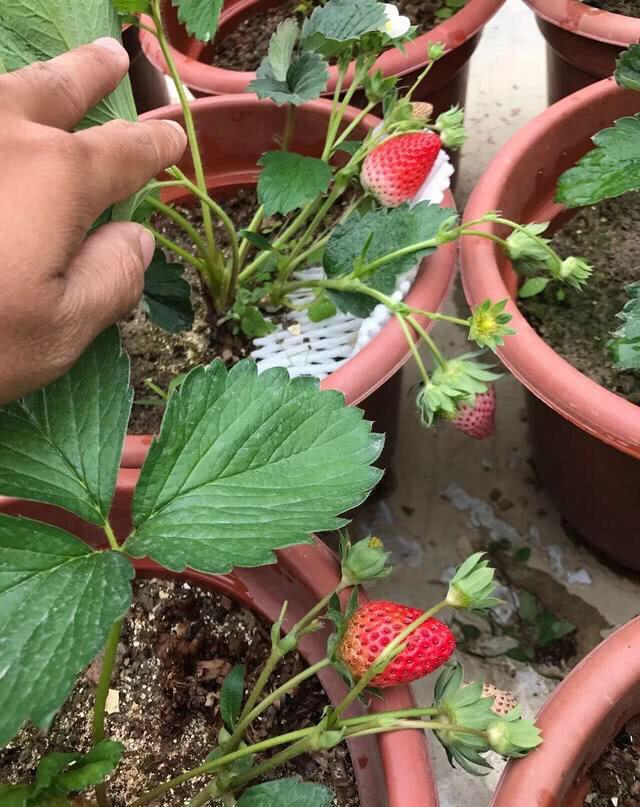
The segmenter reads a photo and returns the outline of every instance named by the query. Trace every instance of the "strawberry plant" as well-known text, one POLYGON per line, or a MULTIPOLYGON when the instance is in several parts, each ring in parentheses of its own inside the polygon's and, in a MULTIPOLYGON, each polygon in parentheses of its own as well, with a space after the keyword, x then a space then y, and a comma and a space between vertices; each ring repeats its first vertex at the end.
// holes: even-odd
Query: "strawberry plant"
MULTIPOLYGON (((555 199, 570 209, 591 205, 640 189, 640 114, 616 120, 613 126, 595 134, 593 140, 595 147, 559 178, 555 199)), ((579 258, 558 259, 543 234, 548 229, 548 222, 531 224, 522 230, 516 231, 506 239, 505 248, 516 270, 524 276, 525 280, 520 290, 520 297, 528 297, 541 293, 551 284, 556 283, 558 299, 564 299, 561 284, 567 283, 580 291, 588 281, 592 273, 592 267, 579 258)), ((625 371, 640 369, 640 281, 626 286, 628 301, 618 315, 619 322, 611 325, 612 331, 608 346, 614 368, 625 371)), ((619 86, 640 92, 640 46, 632 45, 618 60, 615 78, 619 86)))
MULTIPOLYGON (((486 301, 466 319, 409 307, 394 295, 399 280, 442 245, 466 235, 487 235, 474 227, 484 221, 499 221, 514 232, 504 245, 508 251, 523 235, 531 250, 528 230, 493 213, 461 226, 454 211, 428 202, 434 183, 441 190, 449 172, 446 148, 459 148, 464 141, 463 112, 455 108, 434 118, 430 104, 412 102, 413 93, 445 51, 441 44, 430 44, 424 70, 412 87, 400 88, 398 77, 387 77, 375 69, 376 58, 387 48, 401 47, 418 33, 393 5, 371 0, 332 0, 313 7, 302 25, 295 19, 285 20, 273 35, 267 54, 250 89, 263 99, 286 109, 286 124, 270 151, 262 155, 256 193, 259 206, 250 224, 240 230, 209 190, 191 108, 177 74, 163 24, 161 0, 95 0, 79 5, 69 0, 37 0, 30 11, 16 1, 7 3, 0 21, 0 69, 12 70, 104 35, 117 36, 123 20, 151 31, 157 38, 179 96, 193 164, 192 178, 175 166, 128 201, 106 211, 103 219, 146 221, 160 247, 147 274, 143 308, 158 325, 174 332, 191 326, 190 290, 178 264, 167 262, 163 248, 200 273, 213 327, 225 321, 249 339, 266 336, 275 329, 274 312, 301 311, 314 323, 332 319, 338 311, 366 320, 381 303, 399 323, 419 368, 421 383, 416 403, 425 426, 442 418, 455 420, 457 408, 474 409, 476 396, 487 392, 494 378, 472 353, 453 361, 445 357, 423 326, 423 320, 452 322, 464 328, 480 349, 496 349, 511 332, 503 301, 486 301), (330 62, 336 66, 338 75, 321 155, 313 158, 291 150, 298 107, 326 92, 330 62), (188 191, 201 209, 202 229, 198 231, 182 212, 162 201, 160 194, 171 187, 188 191), (156 227, 151 214, 164 216, 182 231, 192 249, 186 249, 156 227), (379 125, 354 140, 368 113, 381 108, 384 116, 379 125), (365 107, 347 122, 346 110, 358 91, 366 97, 365 107), (433 373, 423 361, 414 343, 422 338, 433 357, 433 373), (229 246, 223 250, 217 240, 214 221, 225 231, 229 246)), ((222 0, 174 0, 179 18, 190 34, 208 44, 215 36, 222 0)), ((136 117, 127 81, 94 109, 82 125, 89 126, 114 118, 136 117)), ((540 236, 535 242, 562 279, 579 281, 585 270, 572 258, 562 261, 540 236)), ((456 11, 463 3, 447 0, 447 11, 456 11)), ((478 437, 491 429, 475 429, 478 437)))
MULTIPOLYGON (((274 562, 273 550, 308 541, 311 530, 334 530, 345 523, 338 515, 362 500, 381 474, 371 466, 383 445, 357 408, 346 408, 339 393, 321 391, 313 378, 290 379, 285 370, 273 369, 258 376, 254 362, 244 360, 228 372, 221 361, 193 369, 169 398, 160 434, 153 442, 133 496, 131 533, 123 539, 116 536, 109 514, 132 399, 127 356, 122 353, 116 328, 104 332, 68 374, 44 389, 0 409, 0 492, 61 507, 103 531, 103 544, 94 549, 61 528, 24 518, 0 515, 0 743, 7 743, 27 720, 46 730, 83 668, 103 650, 92 720, 93 747, 87 754, 59 750, 42 758, 33 782, 0 786, 0 803, 17 807, 110 804, 105 778, 115 776, 124 748, 107 737, 106 702, 123 621, 130 606, 134 558, 149 557, 167 569, 227 573, 234 566, 252 567, 274 562)), ((459 667, 449 668, 432 707, 353 718, 344 715, 350 704, 373 687, 411 681, 444 665, 454 648, 452 634, 434 616, 445 608, 485 610, 495 604, 491 568, 477 555, 458 568, 444 600, 426 612, 389 603, 375 603, 358 609, 358 586, 389 573, 388 554, 375 538, 352 545, 345 537, 341 549, 343 575, 340 583, 288 632, 281 631, 287 605, 272 630, 271 653, 254 687, 245 693, 242 668, 233 668, 222 686, 220 701, 226 728, 203 764, 141 793, 134 805, 148 804, 192 778, 207 775, 207 786, 189 802, 194 807, 222 797, 225 804, 276 803, 284 807, 308 803, 329 804, 332 796, 325 788, 288 779, 258 784, 263 774, 297 755, 332 746, 351 737, 415 727, 436 730, 450 757, 471 770, 486 764, 481 754, 493 748, 506 756, 518 756, 539 743, 538 731, 514 709, 504 717, 492 711, 493 697, 482 697, 482 685, 463 686, 459 667), (247 729, 282 695, 333 664, 349 682, 348 695, 310 728, 247 745, 247 729), (302 637, 319 629, 326 619, 336 624, 325 658, 265 694, 268 682, 282 658, 296 649, 302 637), (253 755, 267 749, 279 749, 273 756, 254 764, 253 755), (353 592, 344 606, 338 596, 349 588, 353 592)))

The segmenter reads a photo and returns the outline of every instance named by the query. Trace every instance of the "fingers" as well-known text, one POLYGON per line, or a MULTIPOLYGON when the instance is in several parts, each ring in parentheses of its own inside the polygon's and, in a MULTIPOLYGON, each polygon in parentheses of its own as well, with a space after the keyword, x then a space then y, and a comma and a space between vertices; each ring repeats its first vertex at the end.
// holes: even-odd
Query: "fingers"
POLYGON ((136 192, 149 180, 180 159, 187 143, 186 133, 178 123, 171 121, 154 121, 141 122, 113 121, 102 126, 84 130, 72 136, 82 153, 88 180, 91 184, 92 194, 91 204, 96 204, 90 215, 95 216, 112 204, 123 201, 136 192))
POLYGON ((142 226, 131 223, 111 223, 104 226, 84 241, 82 248, 70 265, 67 276, 61 316, 63 330, 67 322, 69 332, 74 334, 73 341, 77 356, 105 328, 121 319, 133 310, 143 294, 145 271, 154 254, 154 237, 142 226))
POLYGON ((73 129, 81 120, 89 109, 115 89, 128 70, 129 58, 124 48, 114 38, 102 38, 91 44, 75 49, 48 61, 35 63, 27 67, 0 77, 0 91, 3 83, 13 88, 6 93, 15 109, 34 122, 67 130, 73 129))

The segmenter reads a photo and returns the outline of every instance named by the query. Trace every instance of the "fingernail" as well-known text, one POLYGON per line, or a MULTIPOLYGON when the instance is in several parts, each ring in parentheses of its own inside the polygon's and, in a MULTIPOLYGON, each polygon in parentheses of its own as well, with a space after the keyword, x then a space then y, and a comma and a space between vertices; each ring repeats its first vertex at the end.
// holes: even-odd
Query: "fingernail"
POLYGON ((145 228, 141 226, 139 236, 139 241, 145 266, 145 268, 149 266, 153 257, 155 250, 155 239, 152 233, 145 228))
POLYGON ((128 64, 129 58, 127 52, 120 42, 116 38, 110 37, 102 37, 95 40, 93 44, 109 51, 118 56, 120 61, 124 62, 126 60, 128 64))

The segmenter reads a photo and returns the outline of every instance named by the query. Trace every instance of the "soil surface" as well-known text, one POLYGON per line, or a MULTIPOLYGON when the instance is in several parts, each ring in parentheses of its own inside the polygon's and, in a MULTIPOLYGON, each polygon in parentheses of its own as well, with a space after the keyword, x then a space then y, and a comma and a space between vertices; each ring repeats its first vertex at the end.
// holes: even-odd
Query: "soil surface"
POLYGON ((562 257, 573 255, 584 257, 594 268, 593 275, 582 292, 563 286, 566 295, 563 301, 556 300, 557 284, 551 284, 541 295, 518 301, 521 310, 536 331, 567 361, 597 383, 633 402, 640 403, 640 377, 633 373, 614 370, 607 345, 611 332, 619 326, 617 316, 627 299, 625 285, 640 279, 640 193, 634 193, 580 210, 553 238, 553 245, 562 257))
MULTIPOLYGON (((120 325, 123 345, 131 360, 131 382, 134 388, 135 400, 152 400, 156 397, 146 384, 147 378, 166 391, 173 378, 200 364, 207 364, 217 358, 222 358, 229 367, 248 354, 250 347, 248 340, 241 334, 234 334, 229 324, 220 326, 214 325, 215 318, 210 315, 198 271, 187 266, 185 276, 192 286, 192 298, 195 314, 193 328, 176 334, 168 333, 152 323, 144 313, 139 309, 120 325)), ((133 434, 154 434, 159 430, 165 406, 134 404, 128 431, 133 434)), ((235 195, 224 201, 225 209, 238 228, 248 225, 257 208, 257 201, 253 190, 238 189, 235 195)), ((194 253, 192 245, 181 229, 167 218, 157 216, 152 224, 180 246, 194 253)), ((199 206, 177 207, 197 229, 202 233, 202 218, 199 206)), ((226 231, 215 221, 217 243, 224 250, 228 245, 226 231)), ((181 263, 180 259, 168 252, 168 259, 181 263)))
POLYGON ((640 807, 640 718, 636 717, 627 724, 611 743, 590 771, 591 786, 583 804, 589 807, 610 807, 615 804, 619 807, 640 807))
MULTIPOLYGON (((254 683, 270 649, 270 625, 228 598, 180 583, 150 580, 133 582, 133 606, 125 622, 111 694, 115 709, 107 718, 107 735, 123 743, 127 752, 106 786, 114 807, 125 807, 149 787, 202 763, 215 744, 220 729, 219 690, 226 675, 236 664, 245 664, 248 684, 254 683)), ((39 758, 49 751, 88 750, 94 692, 100 671, 99 660, 86 670, 46 735, 28 725, 0 754, 0 783, 13 783, 32 780, 39 758)), ((335 793, 334 807, 356 807, 360 804, 350 758, 345 744, 330 750, 299 757, 274 773, 272 777, 293 776, 323 784, 335 793)), ((312 678, 271 708, 254 725, 249 734, 251 744, 271 736, 310 726, 318 721, 328 700, 317 679, 312 678)), ((204 779, 195 779, 155 803, 160 807, 180 807, 203 786, 204 779)), ((304 661, 293 653, 284 660, 272 679, 273 688, 304 669, 304 661)))
POLYGON ((640 18, 640 5, 637 0, 583 0, 584 3, 595 8, 615 13, 630 17, 640 18))
MULTIPOLYGON (((214 46, 211 60, 213 65, 225 69, 243 71, 256 71, 268 50, 269 40, 279 24, 286 18, 293 17, 301 11, 307 14, 316 6, 322 4, 317 0, 288 0, 277 7, 255 13, 227 35, 220 39, 214 46)), ((408 16, 413 24, 419 26, 421 31, 431 30, 438 21, 435 13, 444 6, 444 0, 396 0, 395 4, 403 15, 408 16)))

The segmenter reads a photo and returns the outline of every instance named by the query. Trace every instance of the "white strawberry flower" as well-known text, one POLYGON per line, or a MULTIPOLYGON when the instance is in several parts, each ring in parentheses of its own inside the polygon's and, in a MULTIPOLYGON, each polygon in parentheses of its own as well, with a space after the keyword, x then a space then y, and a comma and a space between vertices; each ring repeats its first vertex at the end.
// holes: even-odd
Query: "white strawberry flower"
POLYGON ((406 35, 411 27, 411 22, 408 16, 401 15, 397 7, 390 3, 384 3, 384 11, 386 18, 386 22, 381 30, 393 39, 402 37, 406 35))

